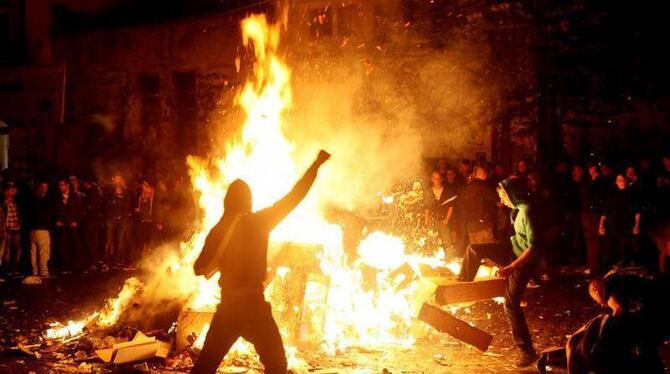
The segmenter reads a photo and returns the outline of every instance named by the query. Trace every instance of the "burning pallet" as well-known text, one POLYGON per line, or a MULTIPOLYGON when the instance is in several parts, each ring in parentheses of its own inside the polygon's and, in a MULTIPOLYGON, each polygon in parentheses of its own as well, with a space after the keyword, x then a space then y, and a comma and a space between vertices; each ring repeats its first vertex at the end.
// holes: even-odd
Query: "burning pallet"
MULTIPOLYGON (((505 295, 505 280, 498 278, 483 279, 472 282, 459 282, 451 275, 422 277, 413 298, 413 306, 414 316, 434 328, 478 349, 483 352, 487 350, 493 338, 490 334, 461 320, 437 306, 433 305, 428 301, 434 297, 435 303, 442 306, 486 300, 505 295)), ((291 278, 285 277, 279 280, 284 291, 289 290, 292 308, 278 307, 282 320, 292 319, 288 325, 297 340, 290 343, 306 345, 316 345, 322 333, 326 310, 321 310, 326 303, 328 288, 328 278, 318 272, 291 278)), ((199 346, 196 342, 207 331, 214 311, 200 311, 184 309, 178 318, 176 347, 179 350, 191 345, 199 346)), ((295 245, 291 250, 300 250, 295 245)))

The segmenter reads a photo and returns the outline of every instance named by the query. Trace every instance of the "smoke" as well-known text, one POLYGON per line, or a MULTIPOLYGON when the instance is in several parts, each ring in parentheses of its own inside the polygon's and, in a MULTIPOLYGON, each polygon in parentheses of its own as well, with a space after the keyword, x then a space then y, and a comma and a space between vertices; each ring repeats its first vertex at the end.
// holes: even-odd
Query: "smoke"
POLYGON ((412 175, 420 170, 422 151, 421 134, 411 125, 418 121, 413 105, 387 105, 374 87, 383 86, 387 78, 381 74, 371 76, 366 73, 366 63, 352 56, 336 64, 319 69, 313 62, 308 65, 291 65, 294 72, 293 80, 294 102, 285 130, 286 136, 295 143, 295 159, 311 159, 321 147, 332 154, 332 158, 323 170, 315 187, 320 201, 349 210, 369 207, 378 202, 376 197, 378 193, 387 191, 395 181, 412 175))

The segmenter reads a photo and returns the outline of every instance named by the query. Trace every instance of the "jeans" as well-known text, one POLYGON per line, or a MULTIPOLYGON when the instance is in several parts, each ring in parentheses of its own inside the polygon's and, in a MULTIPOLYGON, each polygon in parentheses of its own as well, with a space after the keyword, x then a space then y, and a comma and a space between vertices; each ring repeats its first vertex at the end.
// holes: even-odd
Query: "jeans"
POLYGON ((127 218, 123 217, 108 219, 106 223, 105 260, 108 261, 114 259, 118 262, 125 263, 130 261, 130 249, 128 246, 127 236, 129 223, 127 218))
POLYGON ((191 372, 197 374, 206 374, 215 373, 225 355, 238 338, 242 337, 254 345, 267 374, 285 374, 287 370, 287 364, 285 352, 279 331, 271 312, 270 304, 265 301, 262 292, 241 295, 227 294, 223 292, 221 302, 214 316, 202 350, 191 372))
MULTIPOLYGON (((529 280, 532 276, 536 267, 536 263, 532 262, 526 264, 515 270, 512 273, 506 280, 506 288, 504 298, 504 313, 510 325, 514 341, 517 348, 524 353, 535 353, 530 334, 523 311, 520 305, 523 294, 525 291, 529 280)), ((497 243, 487 243, 485 244, 473 244, 468 247, 461 268, 459 279, 463 281, 472 281, 475 277, 483 259, 488 259, 500 265, 507 265, 513 260, 514 256, 511 245, 508 246, 497 243)))
POLYGON ((58 253, 59 265, 61 271, 67 271, 80 270, 82 262, 82 254, 80 253, 79 232, 78 227, 72 227, 67 225, 65 226, 56 227, 55 237, 56 235, 56 248, 58 253))
POLYGON ((30 231, 30 248, 32 271, 33 276, 49 276, 48 262, 51 256, 51 238, 49 230, 40 229, 30 231))
POLYGON ((89 219, 83 221, 82 226, 83 242, 87 256, 87 266, 96 265, 103 257, 101 252, 105 249, 101 249, 100 243, 102 223, 101 220, 89 219))

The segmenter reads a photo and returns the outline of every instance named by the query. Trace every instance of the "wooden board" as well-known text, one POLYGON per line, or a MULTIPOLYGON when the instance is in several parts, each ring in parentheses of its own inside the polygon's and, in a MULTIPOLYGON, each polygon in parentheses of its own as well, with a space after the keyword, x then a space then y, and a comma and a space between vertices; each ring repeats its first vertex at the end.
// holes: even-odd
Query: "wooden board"
POLYGON ((487 350, 491 343, 493 336, 482 330, 472 326, 435 306, 425 303, 422 308, 419 314, 419 319, 425 322, 437 330, 448 334, 465 343, 473 346, 483 352, 487 350))
POLYGON ((499 278, 492 278, 494 279, 478 280, 471 282, 460 282, 452 280, 447 280, 437 283, 438 285, 436 292, 436 302, 441 305, 455 304, 489 299, 505 295, 506 283, 505 279, 499 278))

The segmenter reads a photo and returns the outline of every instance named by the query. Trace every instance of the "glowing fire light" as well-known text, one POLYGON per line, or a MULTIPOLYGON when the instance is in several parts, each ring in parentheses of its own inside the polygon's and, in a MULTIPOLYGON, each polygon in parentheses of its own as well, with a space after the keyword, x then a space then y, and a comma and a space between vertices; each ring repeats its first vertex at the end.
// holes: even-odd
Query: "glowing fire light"
MULTIPOLYGON (((288 126, 285 116, 291 105, 290 70, 277 54, 281 28, 279 24, 269 25, 264 15, 254 15, 242 20, 243 43, 248 49, 253 45, 255 60, 252 73, 235 101, 247 114, 239 136, 227 140, 221 150, 222 158, 206 160, 188 157, 192 185, 197 193, 202 216, 196 224, 195 232, 189 240, 180 244, 179 256, 169 256, 156 268, 158 273, 168 271, 179 281, 174 292, 190 295, 188 307, 195 310, 212 309, 220 302, 218 275, 208 280, 193 275, 192 266, 202 247, 207 234, 224 213, 222 203, 227 186, 237 178, 244 179, 252 189, 254 210, 268 206, 289 190, 308 160, 294 160, 294 144, 284 136, 284 126, 288 126)), ((343 250, 342 227, 324 221, 316 196, 312 194, 272 233, 272 243, 291 242, 317 245, 323 252, 313 255, 320 260, 321 275, 328 280, 313 286, 319 305, 305 305, 310 312, 323 311, 323 319, 319 338, 322 348, 331 353, 353 346, 376 346, 390 344, 408 346, 414 343, 410 328, 414 317, 410 306, 415 284, 399 290, 397 280, 391 279, 390 272, 406 263, 416 270, 418 263, 434 267, 445 266, 458 274, 457 263, 446 264, 443 253, 430 257, 407 254, 402 239, 376 230, 363 239, 358 249, 358 258, 351 262, 343 250)), ((131 298, 142 286, 138 279, 130 278, 116 298, 108 301, 104 310, 79 322, 68 322, 67 326, 55 326, 46 333, 51 338, 63 338, 80 334, 84 327, 94 321, 100 326, 110 326, 116 322, 131 298)), ((238 341, 229 354, 252 351, 250 344, 238 341)), ((210 324, 203 326, 194 345, 201 349, 210 324)), ((294 271, 286 266, 276 270, 277 279, 283 279, 294 271)), ((284 337, 293 343, 299 339, 278 323, 284 337)), ((287 346, 288 361, 296 364, 296 347, 287 346)), ((492 276, 494 270, 482 267, 479 275, 492 276)), ((393 203, 393 196, 383 196, 383 203, 393 203)), ((273 305, 280 304, 279 300, 271 300, 273 305)), ((293 311, 299 310, 299 306, 292 305, 293 311)))

